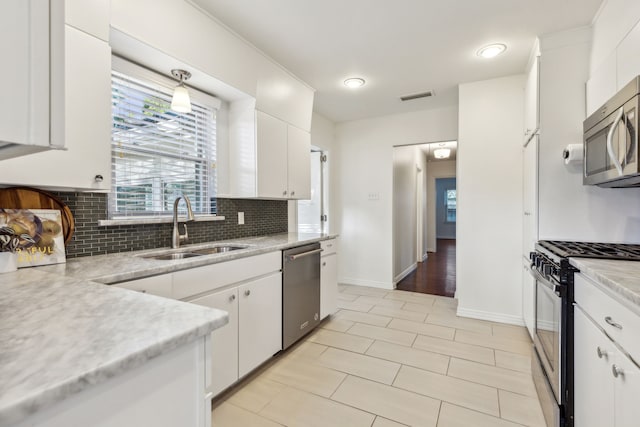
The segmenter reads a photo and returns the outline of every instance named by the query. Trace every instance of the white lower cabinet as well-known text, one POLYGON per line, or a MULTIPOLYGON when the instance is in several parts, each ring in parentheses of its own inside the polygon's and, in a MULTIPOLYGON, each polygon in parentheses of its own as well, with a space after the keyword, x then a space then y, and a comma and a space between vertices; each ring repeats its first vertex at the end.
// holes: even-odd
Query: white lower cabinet
POLYGON ((523 283, 522 306, 524 323, 531 338, 533 341, 534 335, 535 304, 536 282, 530 272, 530 263, 528 259, 523 258, 523 268, 522 273, 523 283))
POLYGON ((239 299, 238 364, 238 379, 243 377, 282 349, 282 274, 278 273, 238 286, 239 299))
POLYGON ((640 368, 612 342, 581 308, 577 306, 574 314, 575 346, 574 367, 575 377, 574 381, 575 393, 575 425, 581 427, 628 427, 637 426, 640 419, 640 405, 638 405, 640 394, 640 368))
POLYGON ((211 385, 210 390, 214 396, 224 390, 237 381, 238 377, 238 288, 232 288, 196 299, 189 302, 196 304, 223 310, 229 313, 229 319, 228 324, 214 331, 211 335, 211 354, 212 358, 211 377, 211 385))
POLYGON ((337 279, 337 253, 332 254, 321 257, 321 293, 320 314, 322 319, 336 312, 337 310, 337 298, 338 294, 337 279))
POLYGON ((278 352, 281 348, 281 301, 282 277, 280 272, 189 301, 191 303, 227 311, 229 315, 229 323, 211 334, 212 355, 211 386, 210 390, 215 396, 227 388, 278 352))

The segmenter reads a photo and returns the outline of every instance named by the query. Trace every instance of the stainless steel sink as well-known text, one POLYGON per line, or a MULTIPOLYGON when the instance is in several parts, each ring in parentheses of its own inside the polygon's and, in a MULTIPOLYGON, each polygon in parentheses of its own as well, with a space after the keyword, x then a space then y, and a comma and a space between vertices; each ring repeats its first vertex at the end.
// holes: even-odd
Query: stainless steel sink
POLYGON ((139 257, 143 258, 159 260, 176 260, 195 257, 204 255, 199 253, 183 252, 178 253, 169 253, 154 255, 143 255, 139 257))
POLYGON ((213 254, 224 253, 236 250, 245 249, 247 248, 244 246, 218 246, 214 247, 206 248, 196 250, 192 250, 191 253, 199 255, 206 255, 213 254))

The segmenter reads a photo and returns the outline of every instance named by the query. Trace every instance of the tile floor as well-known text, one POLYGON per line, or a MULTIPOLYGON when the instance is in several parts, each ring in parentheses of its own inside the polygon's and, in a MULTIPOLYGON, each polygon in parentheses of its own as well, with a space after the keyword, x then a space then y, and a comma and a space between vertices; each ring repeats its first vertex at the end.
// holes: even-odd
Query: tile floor
POLYGON ((275 358, 232 390, 215 401, 212 415, 213 427, 308 426, 384 427, 401 426, 476 427, 545 426, 542 414, 530 373, 531 342, 525 328, 456 317, 456 299, 395 290, 391 291, 340 284, 339 311, 299 344, 275 358))

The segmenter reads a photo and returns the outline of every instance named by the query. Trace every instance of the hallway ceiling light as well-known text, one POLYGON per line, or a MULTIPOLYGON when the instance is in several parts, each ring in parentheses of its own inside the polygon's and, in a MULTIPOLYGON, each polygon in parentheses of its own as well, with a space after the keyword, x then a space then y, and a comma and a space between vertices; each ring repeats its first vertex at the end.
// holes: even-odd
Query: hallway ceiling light
POLYGON ((433 151, 434 157, 437 159, 444 159, 449 157, 451 152, 452 151, 448 148, 438 148, 433 151))
POLYGON ((358 88, 364 85, 366 81, 362 78, 357 78, 353 77, 355 78, 349 78, 344 81, 344 85, 348 87, 353 89, 358 88))
POLYGON ((497 56, 504 52, 507 48, 505 44, 491 44, 481 48, 477 51, 477 55, 483 58, 489 59, 497 56))

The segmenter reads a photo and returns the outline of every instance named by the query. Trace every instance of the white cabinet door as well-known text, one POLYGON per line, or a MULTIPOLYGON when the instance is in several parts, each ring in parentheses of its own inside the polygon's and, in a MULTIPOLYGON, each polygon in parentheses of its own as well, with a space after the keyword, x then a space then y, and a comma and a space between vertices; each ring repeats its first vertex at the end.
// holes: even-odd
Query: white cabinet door
POLYGON ((265 198, 288 198, 287 179, 287 124, 281 120, 261 112, 257 111, 256 117, 257 179, 258 197, 265 198))
POLYGON ((241 378, 282 349, 282 273, 278 273, 252 281, 238 287, 239 307, 239 351, 238 374, 241 378))
POLYGON ((625 355, 615 347, 614 352, 614 362, 616 371, 619 372, 617 378, 613 374, 613 364, 608 373, 613 380, 614 386, 615 414, 615 427, 637 427, 640 423, 640 369, 625 355))
POLYGON ((523 158, 523 256, 528 257, 529 253, 535 250, 535 244, 538 238, 538 183, 538 136, 535 136, 524 149, 523 158))
POLYGON ((288 125, 288 185, 289 197, 292 199, 300 199, 307 200, 311 198, 311 169, 310 151, 311 147, 310 140, 310 133, 290 125, 288 125))
POLYGON ((143 293, 160 296, 167 298, 173 298, 172 285, 172 274, 164 274, 156 276, 133 280, 119 283, 113 286, 132 290, 143 293))
MULTIPOLYGON (((611 367, 614 357, 614 347, 610 340, 598 329, 579 307, 575 308, 574 315, 574 353, 575 425, 582 427, 591 427, 614 426, 614 387, 611 367)), ((636 381, 635 407, 638 405, 637 380, 636 381)))
POLYGON ((539 59, 537 56, 532 63, 531 67, 528 71, 525 89, 525 122, 525 138, 531 135, 539 125, 539 59))
POLYGON ((320 296, 321 294, 320 310, 321 320, 337 311, 337 298, 338 294, 337 277, 337 254, 335 253, 321 257, 321 287, 320 296))
POLYGON ((523 314, 524 322, 532 341, 534 337, 534 327, 535 305, 535 294, 536 290, 535 285, 535 281, 530 272, 530 262, 527 258, 523 258, 523 268, 522 272, 523 286, 522 296, 523 314))
POLYGON ((211 353, 212 357, 211 380, 211 387, 210 391, 215 395, 219 393, 237 381, 238 377, 238 328, 239 322, 238 299, 238 288, 234 288, 209 295, 190 301, 192 303, 218 309, 223 310, 229 313, 229 320, 228 324, 214 331, 211 335, 211 353))
POLYGON ((111 132, 111 49, 107 43, 67 25, 65 31, 65 44, 66 48, 65 73, 65 150, 48 151, 9 160, 3 162, 3 172, 0 176, 0 183, 44 187, 92 190, 109 190, 111 181, 111 150, 110 146, 111 132), (102 181, 95 181, 98 174, 102 177, 102 181))

